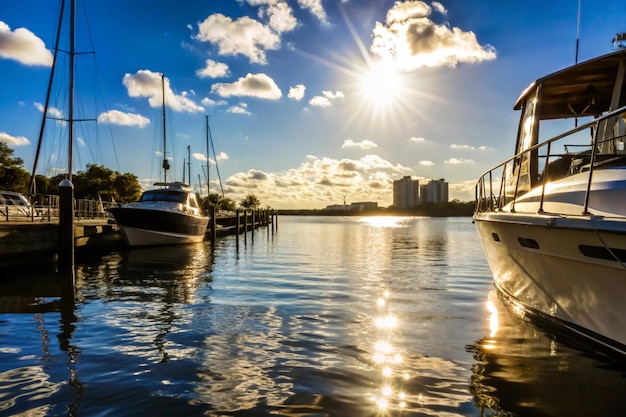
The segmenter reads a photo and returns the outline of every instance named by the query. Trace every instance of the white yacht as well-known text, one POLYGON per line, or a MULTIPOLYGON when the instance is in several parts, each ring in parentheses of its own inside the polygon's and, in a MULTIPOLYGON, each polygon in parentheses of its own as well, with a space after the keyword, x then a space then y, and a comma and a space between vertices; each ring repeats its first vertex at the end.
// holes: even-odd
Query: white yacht
POLYGON ((502 294, 528 314, 562 327, 599 347, 626 354, 626 64, 626 50, 618 49, 611 53, 577 64, 536 80, 521 95, 514 107, 521 115, 513 156, 482 175, 476 184, 476 204, 474 219, 496 286, 502 294))

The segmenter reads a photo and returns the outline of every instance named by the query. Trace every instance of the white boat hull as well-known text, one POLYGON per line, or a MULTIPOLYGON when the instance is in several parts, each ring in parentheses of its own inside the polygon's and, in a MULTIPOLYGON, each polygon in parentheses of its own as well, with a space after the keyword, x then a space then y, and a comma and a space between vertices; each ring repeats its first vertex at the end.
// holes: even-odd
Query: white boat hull
POLYGON ((120 226, 120 230, 127 245, 131 247, 169 245, 193 243, 201 242, 205 239, 205 234, 199 235, 188 235, 142 229, 126 226, 120 226))
POLYGON ((613 350, 626 354, 626 316, 622 314, 626 298, 626 222, 622 220, 609 221, 605 219, 589 217, 570 217, 499 212, 475 214, 475 220, 483 248, 497 287, 506 296, 521 304, 527 310, 555 320, 569 329, 613 350))

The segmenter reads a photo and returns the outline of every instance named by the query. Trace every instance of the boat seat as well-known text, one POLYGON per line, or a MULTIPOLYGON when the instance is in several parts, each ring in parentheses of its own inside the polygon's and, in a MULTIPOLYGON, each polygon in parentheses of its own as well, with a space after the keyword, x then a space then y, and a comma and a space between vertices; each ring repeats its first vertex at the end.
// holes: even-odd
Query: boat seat
POLYGON ((544 175, 547 173, 548 178, 547 179, 548 182, 556 180, 566 176, 570 173, 570 168, 575 155, 573 154, 564 154, 557 159, 549 163, 546 169, 542 173, 540 177, 540 184, 544 179, 544 175))

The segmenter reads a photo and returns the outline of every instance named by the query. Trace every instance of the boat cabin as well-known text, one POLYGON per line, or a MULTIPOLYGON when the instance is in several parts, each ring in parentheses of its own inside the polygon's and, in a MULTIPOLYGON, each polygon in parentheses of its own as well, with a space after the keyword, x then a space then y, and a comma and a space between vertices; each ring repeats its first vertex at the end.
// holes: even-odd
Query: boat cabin
POLYGON ((139 202, 170 202, 182 204, 195 213, 200 214, 200 207, 195 193, 191 191, 186 184, 178 183, 155 183, 154 186, 161 186, 167 188, 160 188, 144 191, 141 196, 139 202))
POLYGON ((626 84, 624 79, 626 68, 626 50, 623 49, 570 67, 536 80, 521 95, 513 108, 521 111, 515 152, 518 156, 513 164, 509 165, 510 173, 507 177, 507 189, 514 188, 513 196, 523 194, 541 182, 543 171, 549 171, 552 178, 578 172, 591 162, 592 142, 596 143, 593 157, 594 163, 613 160, 623 164, 626 159, 626 84), (586 137, 585 150, 581 152, 570 152, 566 144, 564 151, 547 147, 548 151, 542 154, 537 146, 540 142, 540 125, 549 120, 575 118, 574 131, 578 125, 591 133, 586 137), (579 123, 585 120, 591 122, 579 123))

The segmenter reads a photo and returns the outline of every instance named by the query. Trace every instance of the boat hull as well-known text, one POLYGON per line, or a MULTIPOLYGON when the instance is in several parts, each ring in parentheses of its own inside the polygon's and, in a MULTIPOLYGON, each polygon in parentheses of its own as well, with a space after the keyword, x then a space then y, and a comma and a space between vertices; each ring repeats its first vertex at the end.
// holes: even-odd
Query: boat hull
POLYGON ((553 216, 547 215, 488 212, 476 214, 474 218, 485 254, 494 278, 495 285, 505 296, 520 304, 522 308, 586 337, 593 342, 626 355, 626 317, 622 313, 626 297, 626 222, 622 220, 610 221, 602 218, 553 216))
POLYGON ((193 243, 203 241, 206 234, 208 221, 208 217, 191 215, 174 211, 147 209, 136 207, 119 207, 109 209, 116 221, 127 245, 133 247, 180 244, 193 243))

